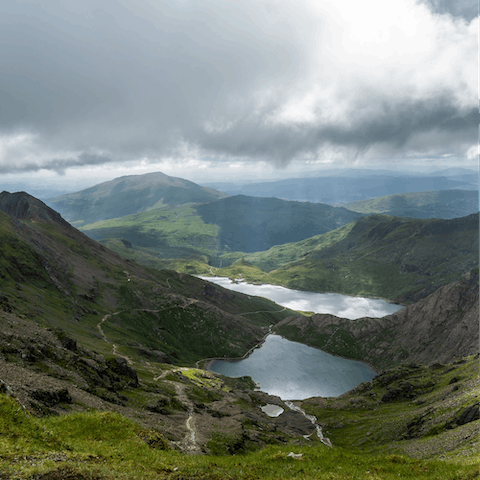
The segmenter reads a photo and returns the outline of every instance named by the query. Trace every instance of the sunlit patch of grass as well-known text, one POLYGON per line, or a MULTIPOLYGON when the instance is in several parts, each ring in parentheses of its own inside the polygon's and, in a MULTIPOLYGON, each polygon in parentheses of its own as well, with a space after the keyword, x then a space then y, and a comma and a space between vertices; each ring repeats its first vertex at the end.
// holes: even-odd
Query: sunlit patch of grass
POLYGON ((220 378, 216 376, 205 370, 196 369, 192 368, 182 368, 181 373, 196 385, 201 387, 210 388, 220 389, 227 392, 230 391, 230 388, 223 384, 220 378))

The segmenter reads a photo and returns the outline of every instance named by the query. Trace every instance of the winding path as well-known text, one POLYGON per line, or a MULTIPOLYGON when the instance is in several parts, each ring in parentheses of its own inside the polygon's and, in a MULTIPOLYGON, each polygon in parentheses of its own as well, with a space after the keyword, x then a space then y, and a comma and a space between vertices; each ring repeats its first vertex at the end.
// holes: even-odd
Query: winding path
MULTIPOLYGON (((186 453, 199 455, 203 453, 197 441, 197 436, 195 423, 194 404, 188 397, 185 392, 185 385, 168 380, 164 380, 173 386, 177 395, 182 403, 187 406, 188 416, 185 425, 187 431, 183 440, 179 443, 179 447, 186 453)), ((128 356, 120 354, 116 344, 109 340, 102 328, 102 324, 106 322, 112 316, 128 311, 132 312, 137 311, 143 311, 151 313, 158 313, 173 308, 178 308, 178 305, 158 310, 140 309, 124 310, 104 315, 101 320, 97 325, 97 328, 104 341, 112 345, 112 353, 116 356, 123 358, 127 361, 130 366, 134 363, 128 356)), ((165 370, 159 375, 153 378, 155 382, 165 377, 170 373, 183 370, 184 366, 172 369, 165 370)), ((198 301, 194 299, 189 299, 189 301, 180 307, 185 308, 198 301)))
MULTIPOLYGON (((187 406, 188 416, 185 425, 187 431, 182 441, 178 442, 178 446, 186 453, 193 454, 201 454, 203 453, 197 441, 196 425, 194 411, 194 404, 188 397, 185 392, 185 385, 168 380, 164 380, 173 386, 177 395, 182 403, 187 406)), ((165 378, 168 374, 187 369, 184 367, 180 367, 162 371, 163 372, 152 380, 156 381, 165 378)))

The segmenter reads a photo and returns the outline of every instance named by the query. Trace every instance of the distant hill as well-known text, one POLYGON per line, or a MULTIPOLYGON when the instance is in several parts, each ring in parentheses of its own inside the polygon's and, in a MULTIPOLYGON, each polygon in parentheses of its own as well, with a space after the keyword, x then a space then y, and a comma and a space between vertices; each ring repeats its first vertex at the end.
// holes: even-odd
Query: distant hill
POLYGON ((469 175, 465 175, 463 171, 450 173, 463 173, 455 178, 439 175, 411 174, 400 172, 373 172, 357 170, 350 172, 341 172, 337 174, 326 176, 312 176, 304 178, 295 178, 284 180, 237 185, 233 184, 213 183, 209 186, 220 189, 231 195, 243 195, 259 197, 275 197, 290 200, 314 202, 318 202, 335 205, 361 200, 401 193, 421 192, 435 190, 460 189, 473 190, 478 189, 478 175, 473 172, 469 175))
POLYGON ((316 203, 287 201, 276 198, 262 198, 239 195, 194 207, 205 223, 218 225, 220 229, 219 236, 219 243, 232 251, 254 252, 267 249, 273 246, 305 239, 314 235, 328 232, 359 218, 361 215, 341 207, 337 207, 316 203))
POLYGON ((398 194, 346 203, 341 206, 354 211, 366 214, 386 214, 396 216, 419 218, 439 218, 448 219, 466 216, 479 211, 479 194, 478 190, 440 190, 436 191, 432 191, 398 194))
POLYGON ((184 179, 168 176, 160 172, 146 174, 121 177, 78 192, 48 199, 46 203, 57 211, 71 223, 78 225, 87 224, 102 220, 121 217, 132 214, 167 205, 181 205, 191 203, 202 203, 226 197, 229 195, 207 187, 203 187, 184 179))
POLYGON ((80 227, 84 233, 97 240, 106 243, 120 253, 150 265, 155 265, 154 257, 164 258, 178 258, 205 255, 209 258, 204 262, 216 264, 218 255, 226 251, 254 252, 260 250, 266 250, 275 245, 297 241, 338 228, 362 216, 345 208, 305 202, 291 202, 274 198, 260 198, 240 196, 235 196, 204 204, 160 208, 116 219, 102 221, 80 227), (115 239, 120 240, 123 244, 110 242, 115 239), (125 246, 129 247, 130 251, 125 251, 125 246), (143 249, 139 256, 139 249, 143 249))

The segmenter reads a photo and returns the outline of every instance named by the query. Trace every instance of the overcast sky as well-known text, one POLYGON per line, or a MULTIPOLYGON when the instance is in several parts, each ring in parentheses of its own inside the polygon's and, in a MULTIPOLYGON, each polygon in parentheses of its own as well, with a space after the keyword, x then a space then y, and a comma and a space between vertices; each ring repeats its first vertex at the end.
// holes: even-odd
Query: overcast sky
POLYGON ((333 165, 420 164, 444 166, 477 164, 478 136, 478 6, 473 0, 243 0, 239 1, 217 0, 1 0, 0 13, 0 178, 44 178, 54 173, 60 181, 78 177, 101 179, 156 170, 193 180, 220 173, 227 178, 247 173, 275 176, 275 172, 293 173, 333 165))

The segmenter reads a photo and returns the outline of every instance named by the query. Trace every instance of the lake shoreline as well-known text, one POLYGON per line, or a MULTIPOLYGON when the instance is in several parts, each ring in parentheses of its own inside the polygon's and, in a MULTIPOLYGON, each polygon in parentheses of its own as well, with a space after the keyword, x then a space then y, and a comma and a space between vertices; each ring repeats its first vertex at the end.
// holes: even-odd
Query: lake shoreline
POLYGON ((307 398, 320 397, 337 397, 353 389, 362 383, 370 381, 377 376, 378 372, 367 363, 360 360, 346 358, 339 355, 334 355, 319 348, 300 342, 290 340, 272 330, 265 337, 262 342, 249 350, 244 356, 231 359, 224 358, 204 359, 203 368, 212 373, 234 378, 248 376, 253 380, 259 390, 271 395, 280 397, 282 401, 289 400, 297 400, 302 401, 307 398), (250 363, 247 359, 252 353, 256 356, 250 363), (220 362, 212 370, 211 366, 214 361, 220 362), (263 346, 266 350, 262 352, 259 348, 263 346), (244 365, 234 365, 245 361, 244 365), (269 364, 268 371, 263 367, 269 364), (256 366, 263 366, 259 370, 256 366))
POLYGON ((243 360, 247 358, 258 348, 262 347, 269 335, 276 335, 284 339, 294 343, 298 343, 315 349, 336 357, 354 361, 362 363, 366 365, 378 375, 379 373, 374 366, 363 360, 345 357, 334 353, 328 352, 314 345, 312 345, 306 342, 299 342, 295 340, 292 340, 273 330, 270 330, 258 344, 250 348, 242 357, 213 357, 199 360, 195 363, 195 367, 204 370, 211 371, 209 368, 213 362, 218 361, 235 362, 243 360), (202 362, 205 362, 202 366, 202 362))
POLYGON ((208 278, 227 278, 234 284, 241 284, 241 283, 254 286, 270 285, 275 286, 282 287, 292 291, 298 292, 302 292, 324 294, 330 294, 347 296, 352 298, 367 299, 382 300, 389 304, 400 305, 403 307, 410 305, 397 301, 390 299, 385 298, 371 295, 367 296, 364 296, 356 294, 346 293, 342 293, 331 291, 303 290, 299 290, 295 288, 291 288, 285 285, 281 284, 276 284, 268 282, 264 282, 257 280, 253 283, 249 282, 243 278, 234 278, 226 276, 206 274, 204 275, 194 275, 198 278, 208 281, 208 278))
POLYGON ((259 343, 249 349, 243 356, 239 357, 212 357, 200 360, 195 363, 195 367, 198 368, 209 371, 209 366, 215 361, 223 361, 234 362, 243 360, 247 358, 252 354, 254 350, 261 347, 265 342, 266 338, 273 333, 270 325, 269 331, 267 332, 259 343), (205 362, 202 366, 202 362, 205 362))
MULTIPOLYGON (((274 366, 270 378, 263 373, 258 375, 261 370, 255 366, 253 371, 251 366, 261 358, 264 365, 270 365, 275 357, 276 365, 281 365, 282 372, 289 372, 291 385, 298 385, 298 394, 308 396, 298 398, 338 396, 354 388, 360 383, 367 382, 379 374, 375 367, 362 359, 349 357, 336 353, 329 352, 317 345, 311 345, 307 340, 291 339, 276 331, 276 324, 272 324, 261 340, 243 354, 236 357, 211 357, 196 362, 195 366, 217 374, 235 377, 250 376, 261 391, 285 398, 292 394, 291 387, 281 387, 283 377, 274 366), (296 352, 302 352, 301 347, 307 347, 319 353, 313 356, 320 359, 322 367, 310 368, 310 363, 292 363, 284 364, 284 359, 296 358, 296 352), (264 356, 267 352, 257 353, 265 344, 267 340, 268 357, 264 356), (305 376, 312 376, 312 386, 305 382, 305 376), (277 358, 275 352, 284 352, 284 358, 277 358), (324 372, 327 376, 319 382, 313 378, 321 378, 324 372), (255 351, 255 357, 251 360, 247 360, 255 351), (281 350, 271 350, 273 345, 281 350), (234 365, 246 361, 245 365, 234 365), (290 342, 288 348, 283 342, 290 342), (356 378, 358 374, 358 383, 354 383, 356 378), (268 337, 273 334, 277 339, 268 337), (350 361, 352 366, 345 367, 350 361), (284 393, 272 393, 279 390, 284 393), (313 383, 319 387, 313 388, 313 383)), ((403 308, 402 305, 376 297, 364 297, 357 295, 349 295, 333 292, 320 293, 303 291, 266 283, 262 284, 252 284, 241 278, 211 276, 201 278, 228 290, 246 295, 268 298, 279 305, 297 312, 310 310, 309 316, 316 314, 325 314, 354 321, 364 317, 382 318, 403 308)))

